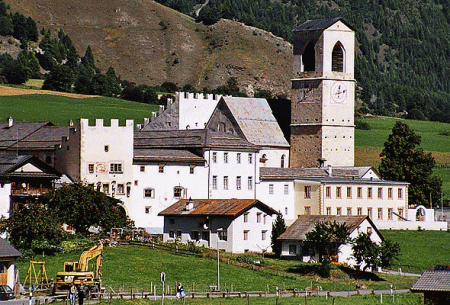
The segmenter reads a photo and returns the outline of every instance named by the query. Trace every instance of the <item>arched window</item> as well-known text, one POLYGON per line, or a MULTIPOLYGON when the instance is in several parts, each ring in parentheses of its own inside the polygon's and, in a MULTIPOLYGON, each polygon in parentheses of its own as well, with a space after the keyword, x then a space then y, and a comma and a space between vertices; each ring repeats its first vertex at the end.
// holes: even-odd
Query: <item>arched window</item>
POLYGON ((264 163, 268 160, 266 154, 263 154, 261 158, 260 159, 260 163, 264 163))
POLYGON ((302 62, 304 67, 304 71, 315 71, 315 51, 314 46, 312 42, 311 42, 306 46, 302 56, 302 62))
POLYGON ((285 157, 284 153, 281 157, 281 168, 284 168, 285 166, 285 157))
POLYGON ((218 131, 221 132, 226 132, 225 124, 224 122, 220 122, 218 125, 218 131))
POLYGON ((339 72, 343 72, 344 70, 344 52, 342 44, 339 42, 337 42, 334 47, 332 51, 332 71, 339 72))

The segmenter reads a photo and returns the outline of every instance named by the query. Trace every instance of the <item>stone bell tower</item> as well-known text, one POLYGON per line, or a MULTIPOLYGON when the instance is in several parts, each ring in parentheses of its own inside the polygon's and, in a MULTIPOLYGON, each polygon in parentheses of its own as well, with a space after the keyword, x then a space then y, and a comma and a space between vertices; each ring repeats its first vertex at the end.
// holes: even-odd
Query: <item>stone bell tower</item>
POLYGON ((355 95, 354 62, 355 36, 353 29, 341 18, 307 21, 294 30, 294 51, 291 108, 291 136, 290 167, 316 167, 320 165, 345 166, 354 166, 354 109, 355 95))

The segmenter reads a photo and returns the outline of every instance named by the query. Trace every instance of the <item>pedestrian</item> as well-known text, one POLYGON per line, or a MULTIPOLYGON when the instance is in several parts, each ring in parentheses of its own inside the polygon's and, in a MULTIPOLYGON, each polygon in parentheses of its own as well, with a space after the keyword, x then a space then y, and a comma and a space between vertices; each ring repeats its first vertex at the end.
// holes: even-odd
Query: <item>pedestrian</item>
POLYGON ((177 295, 176 293, 177 298, 184 298, 185 296, 185 294, 184 287, 183 287, 181 282, 179 282, 179 285, 177 287, 177 295))
POLYGON ((80 286, 78 288, 78 295, 79 305, 83 305, 84 299, 86 296, 86 288, 85 288, 83 280, 80 281, 80 286))
POLYGON ((74 282, 72 282, 70 288, 69 295, 70 299, 70 303, 71 305, 75 305, 75 302, 77 290, 75 286, 74 282))

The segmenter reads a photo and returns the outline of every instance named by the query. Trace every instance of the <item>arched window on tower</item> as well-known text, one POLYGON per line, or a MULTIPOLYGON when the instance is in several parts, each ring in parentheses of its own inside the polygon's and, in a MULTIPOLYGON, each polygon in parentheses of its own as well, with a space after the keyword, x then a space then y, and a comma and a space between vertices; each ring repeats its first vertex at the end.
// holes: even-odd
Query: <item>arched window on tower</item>
POLYGON ((304 69, 304 71, 315 71, 315 51, 314 46, 312 42, 309 42, 305 48, 305 49, 302 55, 302 62, 304 69))
POLYGON ((281 157, 281 168, 284 168, 285 166, 285 157, 284 153, 281 157))
POLYGON ((342 44, 339 42, 337 42, 334 47, 332 53, 332 71, 337 72, 344 72, 344 52, 342 44))

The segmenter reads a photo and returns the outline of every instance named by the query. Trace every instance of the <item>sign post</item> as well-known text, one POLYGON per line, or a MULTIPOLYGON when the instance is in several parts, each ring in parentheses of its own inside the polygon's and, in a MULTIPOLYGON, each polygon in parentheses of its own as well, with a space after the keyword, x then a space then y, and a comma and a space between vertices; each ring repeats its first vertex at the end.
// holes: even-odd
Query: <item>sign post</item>
POLYGON ((161 273, 160 277, 161 275, 162 291, 162 305, 164 304, 164 297, 165 283, 165 279, 166 275, 165 272, 161 272, 161 273))

